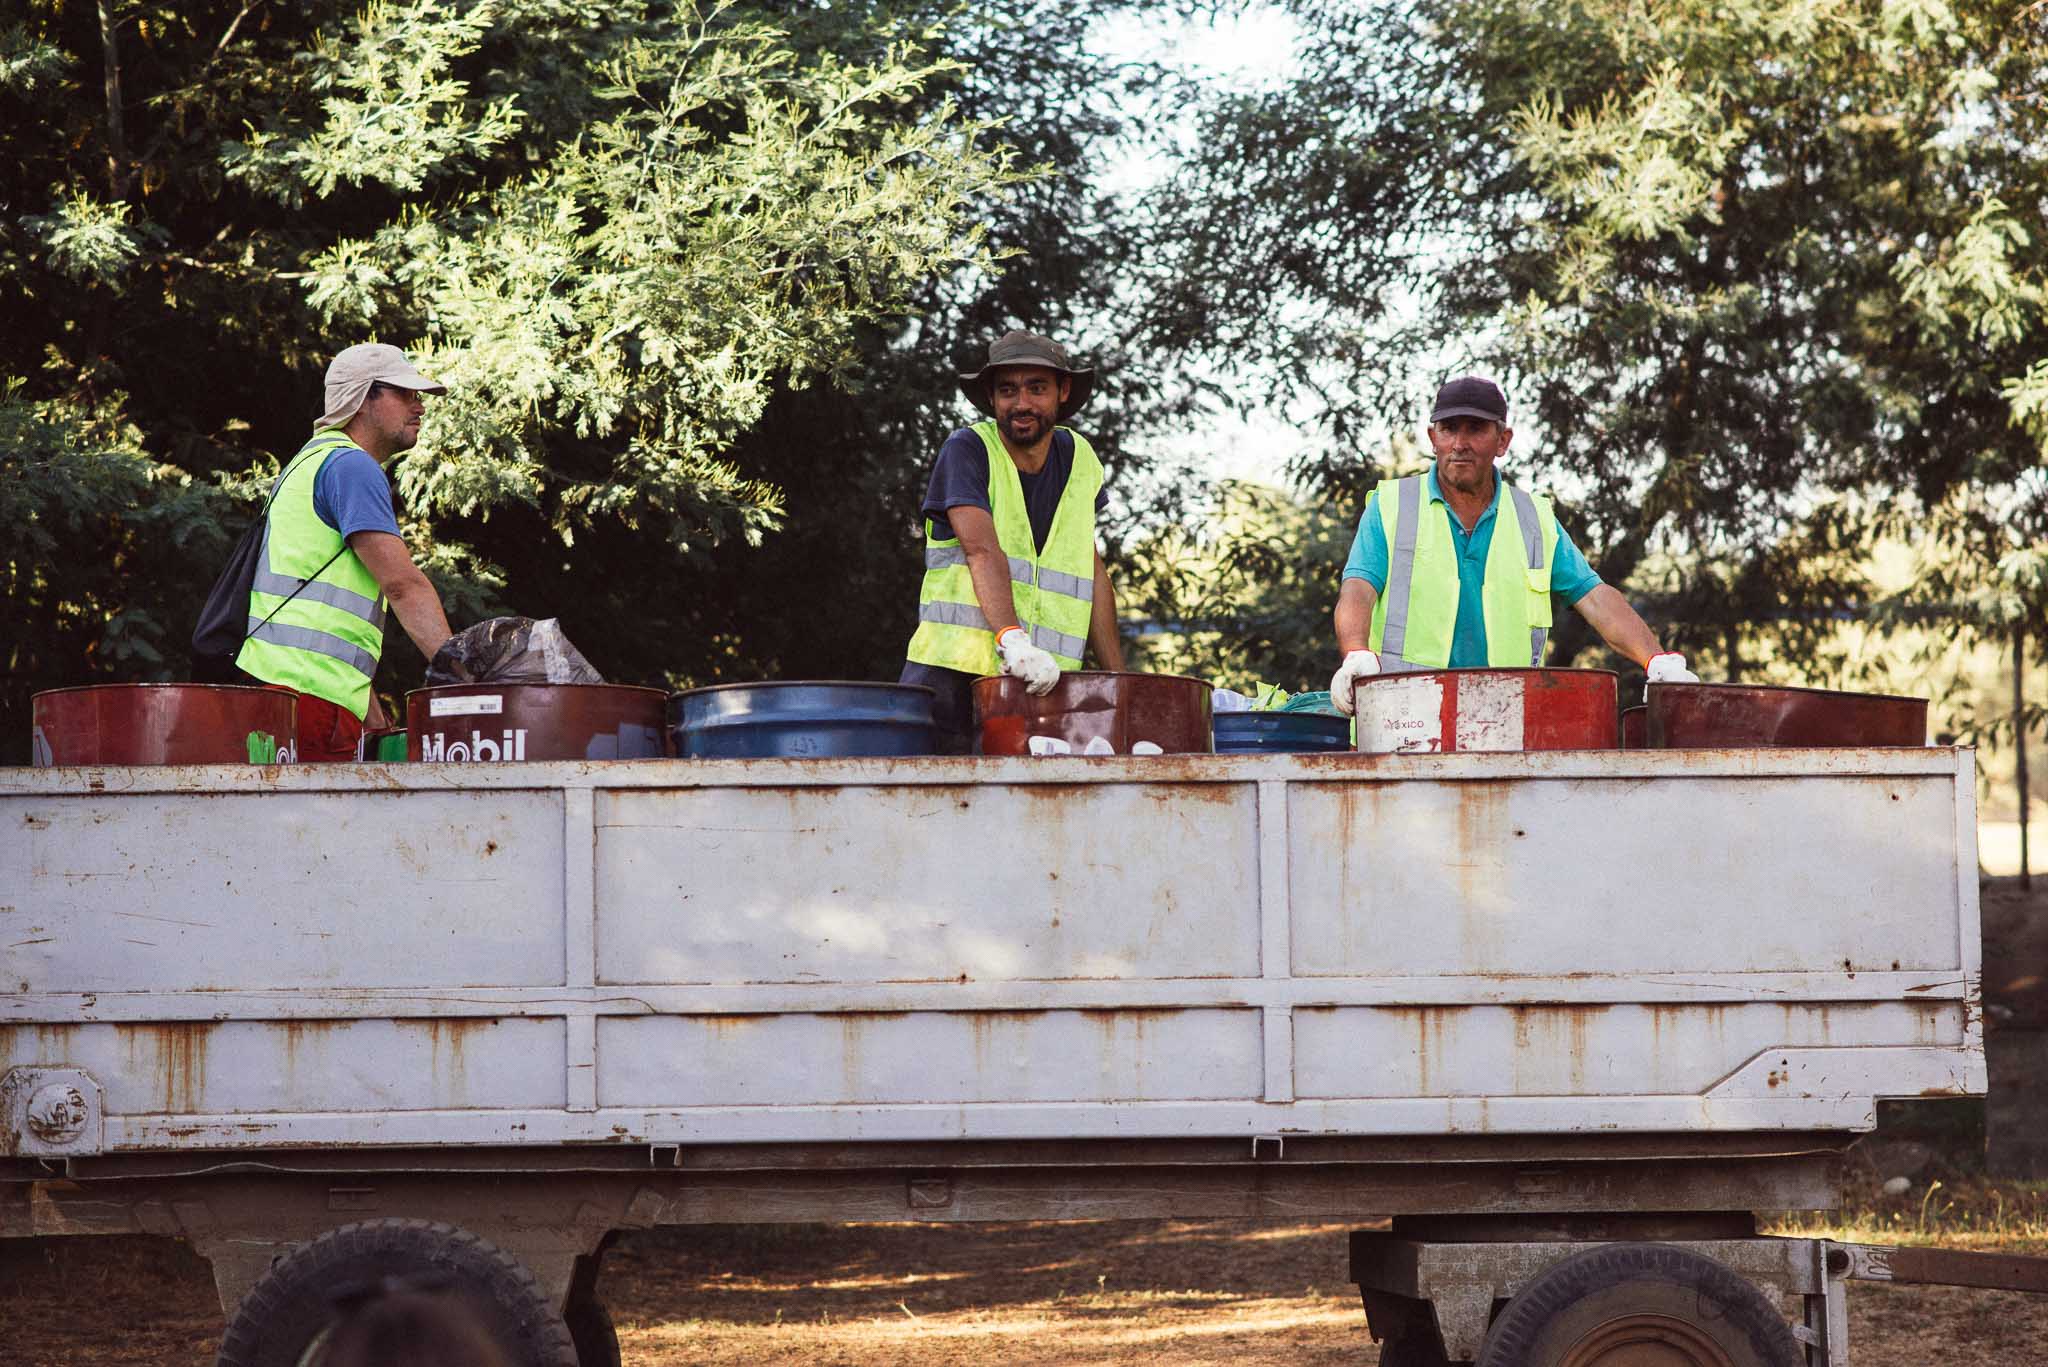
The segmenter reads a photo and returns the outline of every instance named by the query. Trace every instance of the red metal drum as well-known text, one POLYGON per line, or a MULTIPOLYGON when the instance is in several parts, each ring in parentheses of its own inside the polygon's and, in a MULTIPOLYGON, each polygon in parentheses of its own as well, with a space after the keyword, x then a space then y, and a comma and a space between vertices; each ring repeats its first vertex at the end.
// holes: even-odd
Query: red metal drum
POLYGON ((1012 676, 977 679, 972 688, 983 755, 1019 755, 1032 753, 1032 738, 1041 738, 1040 751, 1095 755, 1211 753, 1211 685, 1203 680, 1181 676, 1089 671, 1064 673, 1050 693, 1034 697, 1012 676))
POLYGON ((1654 748, 1919 747, 1926 743, 1928 701, 1920 698, 1787 687, 1729 684, 1657 684, 1649 686, 1648 719, 1649 745, 1654 748))
POLYGON ((32 696, 32 761, 35 766, 170 765, 217 763, 290 763, 296 759, 296 698, 291 691, 271 686, 168 684, 99 685, 41 692, 32 696))
POLYGON ((1621 748, 1628 750, 1640 750, 1648 747, 1648 709, 1646 705, 1639 704, 1622 709, 1620 716, 1620 736, 1621 748))
POLYGON ((496 762, 656 758, 665 754, 665 690, 611 684, 462 684, 416 690, 407 694, 407 758, 414 762, 496 762))
POLYGON ((1459 669, 1386 674, 1359 680, 1353 692, 1357 708, 1356 749, 1373 753, 1446 753, 1617 748, 1618 675, 1608 670, 1526 669, 1459 669))

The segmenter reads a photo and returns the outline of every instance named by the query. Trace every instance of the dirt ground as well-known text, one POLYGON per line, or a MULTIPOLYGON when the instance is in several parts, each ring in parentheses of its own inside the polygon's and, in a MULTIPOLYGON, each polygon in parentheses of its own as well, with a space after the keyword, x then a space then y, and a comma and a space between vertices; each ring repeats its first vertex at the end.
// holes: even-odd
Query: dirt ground
MULTIPOLYGON (((1148 1221, 1076 1225, 761 1227, 662 1231, 630 1237, 608 1258, 601 1290, 620 1324, 625 1362, 647 1367, 775 1363, 940 1367, 997 1362, 1013 1367, 1047 1364, 1369 1364, 1377 1361, 1354 1289, 1346 1283, 1344 1227, 1148 1221)), ((0 1362, 12 1367, 209 1367, 221 1327, 205 1265, 179 1242, 136 1238, 53 1240, 0 1253, 0 1362)), ((1852 1343, 1866 1367, 2004 1367, 2048 1361, 2048 1296, 1858 1285, 1851 1292, 1852 1343)))
MULTIPOLYGON (((641 1367, 774 1363, 946 1367, 970 1364, 1370 1364, 1377 1361, 1355 1290, 1347 1281, 1345 1226, 1150 1221, 1068 1224, 715 1227, 630 1234, 607 1258, 600 1292, 617 1319, 626 1363, 641 1367)), ((142 1238, 0 1241, 0 1367, 209 1367, 222 1325, 207 1266, 177 1241, 142 1238)), ((1985 1179, 1983 1107, 1967 1102, 1889 1109, 1883 1130, 1857 1152, 1844 1228, 1788 1224, 1778 1230, 1885 1243, 1930 1238, 1947 1246, 2048 1254, 2048 1185, 1985 1179), (1885 1198, 1879 1186, 1889 1176, 1909 1177, 1908 1192, 1885 1198)), ((1851 1289, 1851 1341, 1859 1367, 2021 1367, 2048 1363, 2048 1296, 1858 1284, 1851 1289)), ((2025 894, 2008 878, 1986 884, 1983 900, 1990 1030, 2048 1028, 2048 875, 2025 894)), ((2013 1083, 2025 1095, 2048 1096, 2048 1076, 2013 1083)))

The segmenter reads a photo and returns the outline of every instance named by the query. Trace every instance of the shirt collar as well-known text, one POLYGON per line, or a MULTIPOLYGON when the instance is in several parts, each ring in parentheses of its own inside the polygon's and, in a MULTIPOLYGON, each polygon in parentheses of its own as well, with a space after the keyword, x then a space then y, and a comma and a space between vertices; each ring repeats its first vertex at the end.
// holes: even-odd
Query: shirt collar
MULTIPOLYGON (((1426 472, 1426 493, 1433 502, 1447 507, 1447 501, 1438 482, 1436 466, 1433 461, 1426 472)), ((1504 485, 1504 480, 1497 466, 1495 470, 1495 491, 1489 504, 1478 521, 1482 523, 1487 519, 1494 516, 1498 508, 1504 485)))

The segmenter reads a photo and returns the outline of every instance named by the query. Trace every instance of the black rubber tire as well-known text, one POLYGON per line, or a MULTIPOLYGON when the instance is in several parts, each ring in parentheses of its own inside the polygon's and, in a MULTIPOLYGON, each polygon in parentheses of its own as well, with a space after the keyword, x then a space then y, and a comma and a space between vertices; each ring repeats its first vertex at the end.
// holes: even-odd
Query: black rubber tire
POLYGON ((1710 1258, 1666 1244, 1613 1244, 1568 1258, 1543 1272, 1506 1305, 1489 1330, 1475 1367, 1554 1367, 1598 1329, 1632 1317, 1675 1322, 1687 1332, 1709 1341, 1739 1367, 1802 1367, 1804 1356, 1779 1308, 1754 1285, 1710 1258))
POLYGON ((578 1367, 622 1367, 621 1351, 615 1325, 606 1306, 594 1297, 572 1298, 564 1315, 576 1350, 578 1367))
POLYGON ((243 1299, 227 1327, 217 1358, 217 1367, 295 1367, 336 1316, 332 1295, 340 1287, 375 1283, 385 1278, 444 1282, 472 1299, 517 1367, 578 1367, 576 1348, 567 1325, 530 1271, 513 1257, 477 1235, 445 1223, 393 1218, 345 1225, 306 1242, 279 1259, 243 1299))

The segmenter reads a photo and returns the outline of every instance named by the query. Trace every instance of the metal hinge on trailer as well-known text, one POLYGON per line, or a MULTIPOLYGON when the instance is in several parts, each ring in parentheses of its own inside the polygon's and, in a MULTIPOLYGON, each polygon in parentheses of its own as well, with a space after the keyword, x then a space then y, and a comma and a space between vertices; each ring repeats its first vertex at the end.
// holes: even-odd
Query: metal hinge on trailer
POLYGON ((94 1156, 103 1150, 104 1088, 88 1071, 70 1067, 18 1066, 0 1075, 0 1155, 52 1159, 94 1156))

